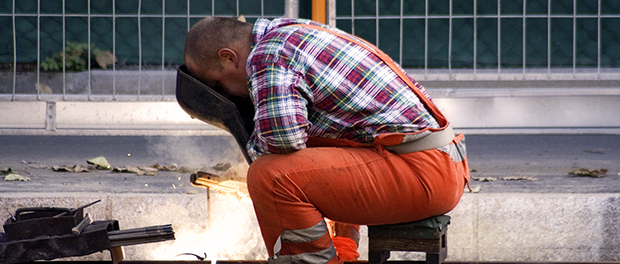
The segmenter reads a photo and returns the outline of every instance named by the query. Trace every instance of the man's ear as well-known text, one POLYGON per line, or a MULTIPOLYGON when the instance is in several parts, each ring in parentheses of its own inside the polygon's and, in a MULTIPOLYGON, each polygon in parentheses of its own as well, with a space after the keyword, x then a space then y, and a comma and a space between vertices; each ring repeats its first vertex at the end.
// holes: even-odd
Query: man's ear
POLYGON ((237 68, 239 67, 239 58, 237 52, 229 48, 223 48, 218 51, 218 55, 222 64, 223 65, 227 63, 233 63, 236 69, 237 68))

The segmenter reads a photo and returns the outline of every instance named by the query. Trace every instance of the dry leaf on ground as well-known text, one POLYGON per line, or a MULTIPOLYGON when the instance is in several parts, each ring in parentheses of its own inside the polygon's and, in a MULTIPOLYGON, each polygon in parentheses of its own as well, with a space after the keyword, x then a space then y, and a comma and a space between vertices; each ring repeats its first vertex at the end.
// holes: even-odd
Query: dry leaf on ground
POLYGON ((10 168, 6 168, 1 170, 0 171, 1 172, 5 174, 4 180, 7 181, 28 181, 32 180, 28 177, 21 176, 20 174, 16 173, 10 168))
POLYGON ((506 180, 513 180, 530 181, 536 181, 540 179, 538 179, 533 177, 519 176, 509 176, 507 177, 502 177, 499 179, 506 180))
POLYGON ((52 166, 52 168, 54 171, 61 172, 73 172, 77 173, 82 172, 90 172, 92 168, 86 167, 79 165, 67 165, 63 166, 52 166))
POLYGON ((479 193, 481 189, 482 185, 479 185, 471 187, 471 191, 469 192, 474 193, 479 193))
POLYGON ((35 83, 35 87, 36 91, 40 94, 53 94, 53 92, 51 88, 47 85, 38 83, 35 83))
POLYGON ((117 62, 117 57, 112 54, 111 52, 107 51, 102 51, 100 55, 96 56, 96 58, 95 58, 97 63, 101 68, 106 69, 108 65, 111 65, 117 62))
POLYGON ((158 170, 167 171, 175 171, 179 170, 179 166, 178 168, 177 164, 163 165, 159 165, 161 164, 157 163, 152 166, 152 167, 158 169, 158 170))
POLYGON ((87 163, 91 164, 96 166, 97 169, 105 169, 110 170, 111 168, 111 166, 107 160, 102 156, 98 156, 100 157, 97 157, 87 160, 87 163))
POLYGON ((486 182, 495 181, 498 179, 495 177, 473 177, 471 178, 475 181, 486 182))
POLYGON ((143 166, 126 166, 124 167, 116 167, 111 171, 116 172, 124 172, 135 173, 139 175, 156 176, 158 169, 153 167, 143 166))
POLYGON ((579 176, 600 177, 605 177, 608 170, 603 168, 599 169, 575 168, 567 174, 579 176))
POLYGON ((7 181, 28 181, 32 180, 28 177, 25 177, 18 174, 12 173, 13 174, 9 174, 5 175, 4 180, 7 181))

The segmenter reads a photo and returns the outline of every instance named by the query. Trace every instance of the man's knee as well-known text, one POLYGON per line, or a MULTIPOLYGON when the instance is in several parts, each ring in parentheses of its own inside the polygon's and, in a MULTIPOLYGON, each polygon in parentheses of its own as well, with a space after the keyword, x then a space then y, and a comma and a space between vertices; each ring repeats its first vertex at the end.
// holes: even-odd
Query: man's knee
POLYGON ((270 189, 273 187, 274 179, 283 173, 279 165, 281 162, 277 156, 279 155, 272 154, 263 156, 254 161, 249 167, 247 176, 247 180, 248 188, 251 194, 256 190, 261 190, 270 189))

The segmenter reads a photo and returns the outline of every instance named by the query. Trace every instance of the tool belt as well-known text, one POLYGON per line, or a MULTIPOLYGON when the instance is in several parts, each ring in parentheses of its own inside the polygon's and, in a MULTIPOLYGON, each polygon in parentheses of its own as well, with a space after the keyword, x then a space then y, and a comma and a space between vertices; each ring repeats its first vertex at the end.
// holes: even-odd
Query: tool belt
POLYGON ((386 149, 395 153, 408 153, 420 151, 437 148, 450 144, 453 140, 455 136, 450 123, 446 128, 442 130, 434 132, 428 135, 416 140, 410 141, 395 145, 385 146, 385 150, 386 149))

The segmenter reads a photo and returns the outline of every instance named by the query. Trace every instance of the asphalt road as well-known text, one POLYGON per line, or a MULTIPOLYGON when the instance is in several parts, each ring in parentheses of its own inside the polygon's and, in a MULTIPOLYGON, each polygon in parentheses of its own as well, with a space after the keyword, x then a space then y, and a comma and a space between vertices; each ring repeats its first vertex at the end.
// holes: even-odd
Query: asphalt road
MULTIPOLYGON (((0 136, 0 170, 9 168, 32 180, 26 182, 0 181, 0 192, 98 192, 121 193, 183 193, 201 191, 195 187, 189 186, 189 172, 158 171, 157 176, 141 176, 130 173, 117 173, 105 170, 80 173, 56 172, 50 168, 56 165, 87 165, 86 160, 103 155, 113 167, 162 164, 167 165, 173 164, 191 169, 209 168, 218 163, 228 162, 235 164, 239 158, 236 143, 229 137, 174 137, 152 136, 0 136)), ((468 156, 473 178, 490 181, 472 181, 470 185, 481 193, 616 193, 620 191, 620 135, 468 135, 466 139, 468 156), (567 173, 575 168, 596 169, 607 169, 606 177, 578 177, 567 173)))

